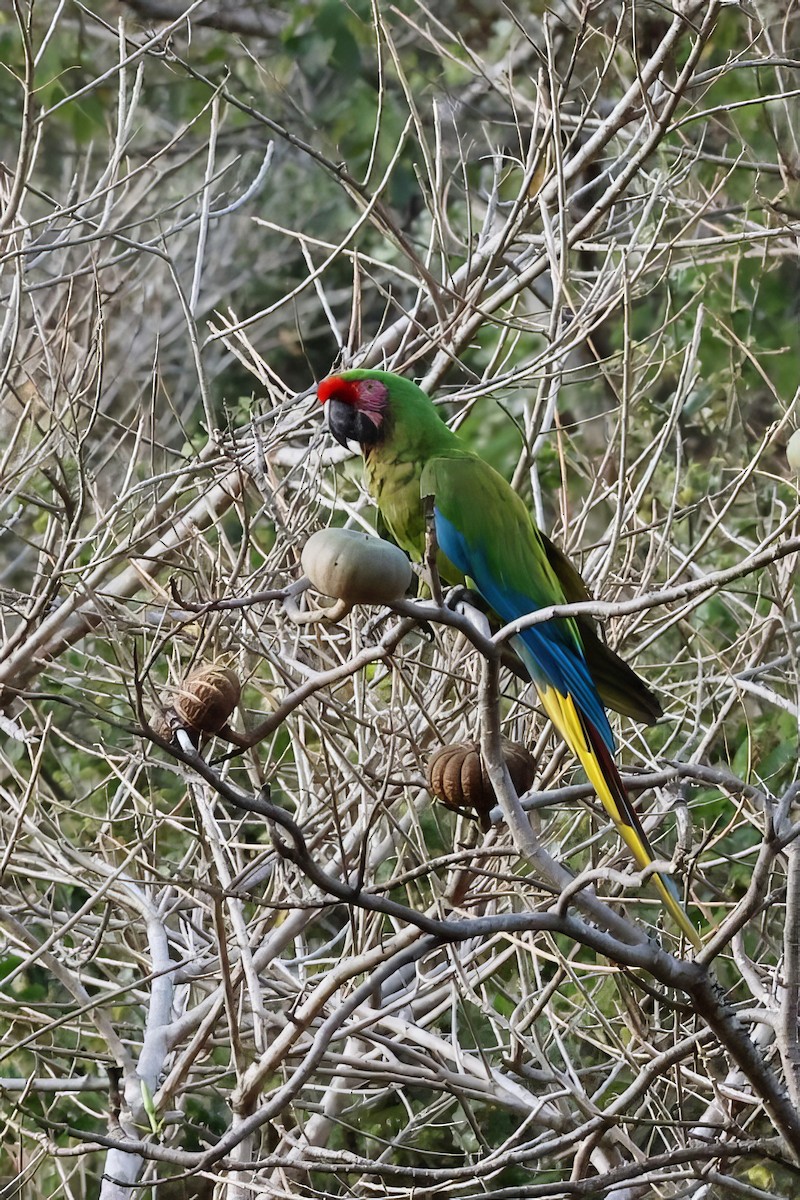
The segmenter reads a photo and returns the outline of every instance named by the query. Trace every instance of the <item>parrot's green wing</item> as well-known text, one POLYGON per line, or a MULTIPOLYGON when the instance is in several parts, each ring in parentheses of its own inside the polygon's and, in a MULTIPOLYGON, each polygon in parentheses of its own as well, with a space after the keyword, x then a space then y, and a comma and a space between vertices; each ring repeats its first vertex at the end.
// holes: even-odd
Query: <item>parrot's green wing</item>
MULTIPOLYGON (((646 724, 655 724, 664 713, 658 699, 631 667, 597 635, 593 621, 589 617, 577 616, 576 620, 590 673, 605 706, 621 714, 646 724)), ((563 552, 543 533, 539 532, 549 563, 558 578, 567 601, 573 603, 591 600, 590 595, 580 574, 563 552)))
MULTIPOLYGON (((458 448, 429 460, 422 469, 420 484, 422 498, 433 497, 437 539, 441 550, 457 569, 474 582, 479 592, 505 623, 566 600, 563 588, 549 561, 542 537, 522 500, 499 473, 474 453, 458 448)), ((542 654, 534 654, 537 672, 534 680, 557 678, 569 689, 578 690, 611 735, 585 667, 577 626, 572 619, 559 618, 530 628, 522 637, 529 649, 535 644, 542 654)))
MULTIPOLYGON (((527 600, 526 612, 555 603, 577 603, 592 599, 581 576, 563 552, 533 524, 526 505, 497 473, 478 457, 464 451, 432 459, 421 472, 421 495, 432 495, 441 514, 465 534, 473 552, 484 546, 488 565, 499 584, 527 600)), ((590 674, 604 706, 650 725, 664 714, 660 702, 630 666, 599 638, 590 617, 579 617, 569 624, 577 633, 590 674)))

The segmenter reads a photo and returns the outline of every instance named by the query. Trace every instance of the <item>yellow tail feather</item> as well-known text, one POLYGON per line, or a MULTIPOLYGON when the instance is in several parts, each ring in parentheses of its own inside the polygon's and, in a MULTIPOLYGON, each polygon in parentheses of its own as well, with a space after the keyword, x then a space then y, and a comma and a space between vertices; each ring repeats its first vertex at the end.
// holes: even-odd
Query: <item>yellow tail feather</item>
POLYGON ((682 906, 672 893, 660 873, 653 873, 652 878, 654 883, 661 896, 663 902, 678 927, 688 939, 696 950, 702 949, 702 942, 699 935, 682 906))
MULTIPOLYGON (((548 717, 581 763, 591 783, 632 855, 637 866, 643 870, 653 863, 653 855, 638 817, 627 798, 610 756, 607 768, 618 777, 610 782, 595 749, 590 743, 584 723, 570 695, 564 696, 554 687, 536 686, 548 717), (613 781, 619 793, 615 797, 611 786, 613 781)), ((700 938, 680 903, 671 890, 670 881, 659 873, 654 873, 652 878, 663 902, 676 924, 697 950, 701 945, 700 938)))

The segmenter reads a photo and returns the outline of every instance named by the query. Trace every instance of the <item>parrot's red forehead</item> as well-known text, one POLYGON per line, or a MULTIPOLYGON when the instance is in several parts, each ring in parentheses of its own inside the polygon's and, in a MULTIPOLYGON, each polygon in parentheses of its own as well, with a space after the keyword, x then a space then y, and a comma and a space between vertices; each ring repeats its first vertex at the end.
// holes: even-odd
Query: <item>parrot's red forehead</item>
POLYGON ((318 386, 317 393, 319 401, 323 404, 333 397, 346 403, 357 405, 360 397, 358 382, 345 379, 341 376, 333 375, 323 380, 318 386))

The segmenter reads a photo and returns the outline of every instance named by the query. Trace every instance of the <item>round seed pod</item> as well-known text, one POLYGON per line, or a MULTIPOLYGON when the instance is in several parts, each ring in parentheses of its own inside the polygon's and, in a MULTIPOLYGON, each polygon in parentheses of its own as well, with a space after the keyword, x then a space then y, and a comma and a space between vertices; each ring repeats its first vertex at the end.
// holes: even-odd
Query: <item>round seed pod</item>
POLYGON ((412 572, 409 560, 399 548, 378 537, 354 530, 335 528, 319 530, 309 538, 302 551, 301 564, 305 574, 320 593, 340 599, 352 604, 383 604, 399 598, 405 593, 412 579, 412 572))
MULTIPOLYGON (((492 826, 488 814, 498 801, 480 753, 479 742, 470 740, 443 746, 432 755, 427 764, 427 785, 432 794, 450 809, 460 812, 472 808, 484 832, 492 826)), ((529 751, 521 744, 502 739, 503 757, 516 791, 519 795, 531 788, 536 772, 536 763, 529 751)))
POLYGON ((211 734, 219 732, 226 724, 238 704, 241 694, 241 685, 237 675, 229 668, 211 664, 194 672, 182 682, 174 701, 174 708, 180 719, 190 730, 211 734))
POLYGON ((800 430, 795 430, 791 436, 786 447, 786 456, 790 467, 795 473, 800 473, 800 430))

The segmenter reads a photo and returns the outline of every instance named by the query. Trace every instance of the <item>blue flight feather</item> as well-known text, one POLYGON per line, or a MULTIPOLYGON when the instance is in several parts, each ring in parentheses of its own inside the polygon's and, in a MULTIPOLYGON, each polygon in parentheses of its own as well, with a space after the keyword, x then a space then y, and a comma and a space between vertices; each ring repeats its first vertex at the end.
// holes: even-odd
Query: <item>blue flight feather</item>
MULTIPOLYGON (((593 726, 611 753, 615 751, 615 741, 607 716, 579 647, 563 636, 562 627, 552 621, 526 628, 513 640, 518 646, 534 681, 553 687, 562 695, 571 695, 580 711, 593 726)), ((436 536, 440 548, 451 562, 465 575, 473 580, 479 592, 503 621, 508 623, 535 611, 539 607, 530 597, 506 589, 490 570, 483 549, 471 550, 465 537, 435 506, 434 511, 436 536)))

